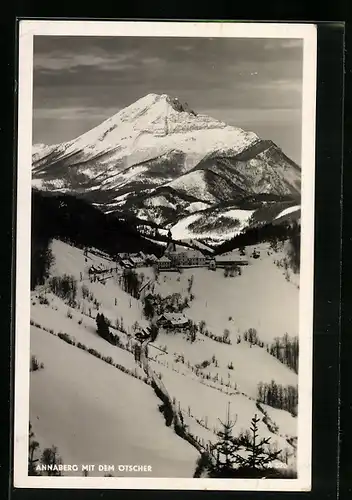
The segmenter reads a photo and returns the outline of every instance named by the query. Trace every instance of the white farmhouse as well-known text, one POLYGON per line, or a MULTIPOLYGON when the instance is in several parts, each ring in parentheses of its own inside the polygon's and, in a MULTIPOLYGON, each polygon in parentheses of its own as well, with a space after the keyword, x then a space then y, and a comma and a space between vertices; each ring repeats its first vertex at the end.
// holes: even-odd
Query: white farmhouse
POLYGON ((157 323, 160 326, 171 329, 182 329, 186 328, 189 324, 189 320, 186 318, 184 314, 180 313, 164 313, 158 318, 157 323))

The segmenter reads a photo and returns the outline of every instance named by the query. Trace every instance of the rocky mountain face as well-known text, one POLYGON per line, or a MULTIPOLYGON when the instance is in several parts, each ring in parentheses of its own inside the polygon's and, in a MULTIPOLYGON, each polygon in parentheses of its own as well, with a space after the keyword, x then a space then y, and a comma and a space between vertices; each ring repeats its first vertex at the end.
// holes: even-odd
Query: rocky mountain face
POLYGON ((192 216, 193 230, 182 237, 200 237, 212 240, 215 227, 219 239, 224 229, 229 236, 244 229, 256 210, 264 207, 278 207, 273 212, 275 217, 285 208, 299 205, 301 170, 271 141, 263 140, 252 132, 248 132, 194 111, 187 104, 166 95, 149 94, 119 112, 93 129, 71 141, 51 146, 37 145, 33 150, 32 178, 34 187, 53 192, 77 195, 94 204, 104 212, 131 216, 139 220, 176 230, 175 235, 182 236, 183 221, 192 216), (212 216, 213 225, 205 231, 197 231, 197 219, 204 219, 204 215, 212 216))

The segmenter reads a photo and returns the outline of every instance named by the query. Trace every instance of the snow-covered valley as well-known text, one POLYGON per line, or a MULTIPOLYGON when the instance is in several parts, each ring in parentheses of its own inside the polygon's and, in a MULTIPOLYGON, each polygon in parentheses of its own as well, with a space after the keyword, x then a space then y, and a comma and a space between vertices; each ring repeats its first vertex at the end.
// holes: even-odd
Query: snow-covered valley
POLYGON ((51 246, 54 258, 47 281, 31 293, 31 354, 44 364, 43 369, 32 371, 30 377, 30 420, 41 450, 55 443, 64 463, 147 464, 152 466, 151 477, 193 477, 200 454, 197 449, 167 426, 159 407, 162 403, 150 384, 151 380, 144 367, 135 357, 136 333, 151 325, 145 311, 145 296, 151 295, 189 301, 182 313, 198 328, 195 337, 191 341, 188 330, 174 331, 160 328, 157 338, 148 345, 148 367, 159 378, 182 415, 187 430, 204 449, 218 440, 219 420, 224 421, 229 403, 231 420, 235 421, 232 433, 237 436, 249 429, 251 419, 258 414, 260 438, 270 437, 271 446, 281 451, 277 467, 296 469, 297 418, 294 413, 258 401, 258 385, 275 383, 284 387, 297 387, 297 373, 268 352, 276 338, 287 334, 291 337, 298 335, 298 276, 292 274, 288 280, 277 262, 284 256, 283 250, 274 252, 268 244, 261 244, 254 247, 261 257, 252 257, 254 248, 246 247, 247 264, 240 275, 225 278, 224 269, 190 268, 179 273, 143 267, 134 269, 142 288, 137 298, 123 290, 123 268, 97 252, 80 249, 54 239, 51 246), (50 279, 70 275, 77 285, 77 296, 72 304, 52 291, 50 279), (119 337, 119 345, 113 345, 97 334, 96 316, 99 312, 109 320, 111 332, 119 337), (106 270, 99 279, 94 280, 88 271, 92 266, 106 270), (246 336, 250 329, 257 331, 258 343, 251 343, 246 336))

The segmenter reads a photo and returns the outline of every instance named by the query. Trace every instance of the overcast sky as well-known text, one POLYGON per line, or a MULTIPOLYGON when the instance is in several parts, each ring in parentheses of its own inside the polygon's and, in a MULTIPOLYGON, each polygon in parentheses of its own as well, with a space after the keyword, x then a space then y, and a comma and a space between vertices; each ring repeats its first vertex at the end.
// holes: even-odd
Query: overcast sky
POLYGON ((53 144, 73 139, 148 93, 165 93, 186 102, 198 113, 204 113, 233 125, 256 132, 263 138, 271 139, 279 145, 288 156, 300 163, 301 143, 302 56, 303 46, 300 40, 279 39, 193 38, 93 37, 70 37, 34 36, 33 143, 53 144))

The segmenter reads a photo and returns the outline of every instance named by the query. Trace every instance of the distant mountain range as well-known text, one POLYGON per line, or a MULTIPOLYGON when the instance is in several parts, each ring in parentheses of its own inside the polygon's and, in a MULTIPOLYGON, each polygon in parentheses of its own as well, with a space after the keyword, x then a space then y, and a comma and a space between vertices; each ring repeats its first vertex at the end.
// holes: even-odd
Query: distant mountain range
POLYGON ((100 210, 84 200, 68 194, 55 194, 42 192, 34 188, 32 192, 32 242, 48 241, 55 238, 65 241, 81 248, 89 246, 105 251, 111 255, 115 255, 120 252, 127 252, 131 253, 142 251, 160 256, 164 249, 154 242, 144 238, 140 235, 135 226, 130 224, 126 221, 119 220, 111 214, 105 214, 100 210))
POLYGON ((82 197, 106 213, 132 218, 139 222, 142 233, 149 234, 148 225, 169 229, 175 239, 196 239, 213 244, 221 243, 254 224, 300 216, 301 169, 271 141, 262 139, 252 132, 248 132, 194 111, 188 105, 166 95, 148 94, 83 135, 71 141, 50 146, 38 144, 33 147, 32 185, 41 190, 82 197))

